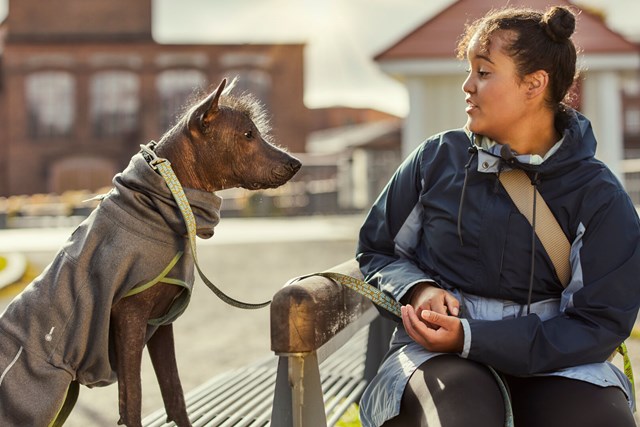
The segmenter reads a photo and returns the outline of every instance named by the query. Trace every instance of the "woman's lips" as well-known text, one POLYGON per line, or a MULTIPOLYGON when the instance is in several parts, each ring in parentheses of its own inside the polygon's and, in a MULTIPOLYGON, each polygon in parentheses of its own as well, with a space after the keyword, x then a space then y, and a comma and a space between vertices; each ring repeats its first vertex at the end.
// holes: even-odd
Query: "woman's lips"
POLYGON ((466 107, 465 111, 468 113, 478 108, 476 104, 475 104, 469 100, 466 100, 467 107, 466 107))

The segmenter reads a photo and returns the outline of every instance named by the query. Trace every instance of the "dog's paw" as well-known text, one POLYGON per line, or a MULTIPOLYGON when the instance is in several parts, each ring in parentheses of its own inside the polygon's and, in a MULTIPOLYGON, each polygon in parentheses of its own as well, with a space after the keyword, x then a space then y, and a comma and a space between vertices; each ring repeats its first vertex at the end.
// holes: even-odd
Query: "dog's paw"
POLYGON ((142 427, 141 421, 139 421, 135 423, 128 422, 125 418, 124 420, 121 416, 117 423, 119 425, 123 425, 127 427, 142 427))
POLYGON ((192 427, 192 425, 186 414, 178 416, 167 416, 167 418, 166 422, 168 423, 173 422, 179 427, 192 427))

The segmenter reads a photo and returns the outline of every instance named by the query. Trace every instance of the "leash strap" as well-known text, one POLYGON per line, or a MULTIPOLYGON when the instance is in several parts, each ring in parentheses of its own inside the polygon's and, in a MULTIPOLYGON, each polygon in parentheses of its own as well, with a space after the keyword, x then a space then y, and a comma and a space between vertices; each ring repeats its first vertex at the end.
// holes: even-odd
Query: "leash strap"
POLYGON ((631 384, 632 397, 635 402, 636 399, 635 384, 632 366, 630 358, 628 352, 627 347, 625 342, 623 342, 617 347, 616 351, 623 357, 623 364, 624 372, 631 384))
POLYGON ((50 423, 48 427, 62 427, 71 413, 77 401, 79 394, 79 383, 76 381, 71 381, 67 390, 63 404, 54 418, 50 423))
MULTIPOLYGON (((184 252, 179 251, 161 273, 156 277, 150 281, 134 288, 127 292, 124 297, 129 297, 135 295, 144 291, 150 288, 158 283, 166 283, 174 279, 166 278, 166 276, 172 269, 177 263, 182 256, 184 252)), ((180 281, 180 285, 187 287, 185 282, 180 281)), ((169 284, 175 284, 174 282, 169 284)))
POLYGON ((388 311, 399 318, 401 318, 401 304, 377 288, 365 282, 354 277, 334 272, 320 272, 294 278, 288 284, 294 283, 305 278, 315 276, 319 276, 327 278, 356 292, 370 300, 376 305, 388 311))
POLYGON ((141 152, 152 168, 158 171, 165 181, 173 196, 181 212, 187 228, 191 250, 196 268, 200 277, 210 290, 219 298, 224 302, 235 307, 245 309, 258 309, 269 305, 271 301, 256 304, 243 302, 228 296, 216 286, 205 276, 200 267, 197 259, 196 244, 196 221, 185 194, 180 183, 172 169, 171 164, 167 159, 159 158, 152 149, 145 145, 141 145, 141 152))

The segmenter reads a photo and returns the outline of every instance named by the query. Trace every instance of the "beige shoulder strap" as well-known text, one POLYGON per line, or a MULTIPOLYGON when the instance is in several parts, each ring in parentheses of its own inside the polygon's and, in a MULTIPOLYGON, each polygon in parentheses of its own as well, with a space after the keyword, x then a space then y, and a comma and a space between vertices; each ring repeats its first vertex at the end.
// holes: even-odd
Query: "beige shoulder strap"
MULTIPOLYGON (((553 264, 557 274, 563 286, 567 286, 571 277, 570 258, 570 243, 542 196, 538 193, 536 197, 536 233, 553 264)), ((499 180, 519 210, 532 225, 533 222, 533 191, 537 191, 524 171, 517 169, 499 173, 499 180)))

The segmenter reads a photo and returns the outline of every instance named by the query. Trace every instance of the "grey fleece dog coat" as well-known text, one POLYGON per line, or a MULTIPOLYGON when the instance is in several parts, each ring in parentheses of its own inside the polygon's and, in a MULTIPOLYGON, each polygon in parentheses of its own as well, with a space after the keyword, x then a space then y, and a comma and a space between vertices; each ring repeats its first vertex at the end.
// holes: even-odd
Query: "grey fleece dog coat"
MULTIPOLYGON (((12 301, 0 318, 0 426, 47 426, 54 419, 64 400, 70 381, 75 380, 88 387, 104 386, 116 382, 113 351, 109 329, 111 307, 134 289, 162 279, 162 274, 185 287, 167 314, 148 325, 147 340, 158 324, 170 323, 184 311, 188 303, 194 279, 194 266, 186 229, 180 212, 162 177, 151 168, 141 155, 136 154, 126 169, 113 178, 114 187, 85 221, 79 225, 48 267, 19 295, 12 301)), ((212 193, 190 189, 184 189, 196 219, 198 236, 208 238, 212 236, 214 226, 218 223, 221 198, 212 193)))

